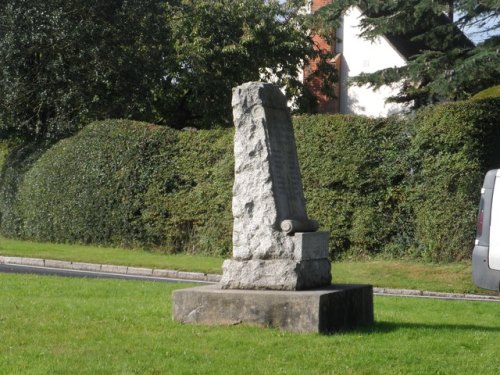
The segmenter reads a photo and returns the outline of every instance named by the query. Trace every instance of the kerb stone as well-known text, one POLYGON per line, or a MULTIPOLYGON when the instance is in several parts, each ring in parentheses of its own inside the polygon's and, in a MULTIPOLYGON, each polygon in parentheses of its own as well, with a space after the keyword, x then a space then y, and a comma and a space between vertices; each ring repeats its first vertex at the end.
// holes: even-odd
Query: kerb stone
POLYGON ((71 267, 73 269, 78 270, 89 271, 93 271, 97 272, 101 271, 101 265, 99 264, 88 263, 76 262, 72 262, 71 267))
POLYGON ((127 270, 127 274, 131 275, 146 276, 152 276, 153 272, 153 270, 149 268, 132 267, 128 267, 127 270))
POLYGON ((24 256, 21 260, 21 264, 24 265, 35 266, 42 267, 47 266, 48 268, 48 265, 46 265, 44 259, 34 258, 26 258, 24 256))
POLYGON ((70 269, 72 268, 71 263, 70 261, 66 261, 56 260, 46 259, 44 263, 45 268, 46 267, 57 268, 70 269))
POLYGON ((126 274, 127 272, 128 267, 126 266, 121 266, 104 264, 101 267, 101 271, 104 272, 111 273, 126 274))

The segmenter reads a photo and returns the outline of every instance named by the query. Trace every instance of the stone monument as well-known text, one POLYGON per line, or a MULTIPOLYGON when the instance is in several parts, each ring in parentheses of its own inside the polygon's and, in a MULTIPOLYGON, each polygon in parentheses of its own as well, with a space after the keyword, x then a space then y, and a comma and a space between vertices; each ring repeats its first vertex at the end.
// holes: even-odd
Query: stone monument
POLYGON ((236 88, 233 93, 233 113, 236 130, 234 146, 235 162, 235 177, 232 208, 234 221, 233 228, 233 259, 224 261, 222 283, 223 288, 287 290, 300 290, 329 285, 331 280, 328 246, 329 233, 325 232, 316 232, 319 226, 317 222, 309 219, 306 210, 292 125, 286 98, 275 85, 260 83, 248 83, 236 88))
POLYGON ((373 298, 372 287, 368 285, 331 285, 331 268, 328 256, 328 232, 317 232, 319 226, 317 222, 308 218, 306 210, 292 125, 286 98, 275 85, 258 82, 250 82, 233 89, 233 111, 236 130, 234 147, 235 159, 235 180, 233 190, 233 258, 225 261, 223 265, 223 274, 220 284, 194 288, 178 290, 173 293, 173 316, 175 320, 186 323, 221 324, 248 323, 266 326, 275 326, 285 330, 304 332, 331 332, 373 323, 373 298))

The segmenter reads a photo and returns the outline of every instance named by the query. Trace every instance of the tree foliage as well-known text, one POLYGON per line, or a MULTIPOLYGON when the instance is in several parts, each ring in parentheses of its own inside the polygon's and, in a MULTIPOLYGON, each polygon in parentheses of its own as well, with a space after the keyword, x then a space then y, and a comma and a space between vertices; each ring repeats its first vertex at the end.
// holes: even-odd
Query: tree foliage
POLYGON ((126 118, 170 125, 179 128, 187 126, 206 127, 229 124, 231 88, 246 81, 266 79, 287 87, 289 96, 300 96, 302 87, 297 79, 298 69, 307 58, 329 59, 329 55, 315 48, 305 21, 306 17, 299 10, 305 0, 143 0, 110 0, 103 2, 92 0, 0 0, 0 137, 21 136, 27 138, 61 137, 71 133, 90 121, 109 118, 126 118))
POLYGON ((372 73, 362 74, 354 79, 354 83, 361 85, 368 84, 376 88, 390 83, 402 82, 402 87, 398 95, 389 100, 400 102, 408 102, 413 101, 416 107, 442 100, 452 100, 465 99, 487 87, 500 82, 500 37, 498 33, 500 18, 500 2, 496 0, 477 1, 473 0, 393 0, 389 1, 369 0, 337 0, 325 7, 316 15, 325 24, 338 25, 343 14, 352 6, 357 5, 363 10, 360 35, 369 40, 384 35, 400 38, 410 45, 413 51, 406 66, 400 67, 392 67, 372 73), (464 34, 463 30, 473 28, 482 31, 486 39, 475 46, 464 34))
POLYGON ((287 2, 254 0, 235 1, 231 0, 184 0, 170 7, 170 20, 178 68, 174 77, 174 95, 178 98, 173 113, 179 117, 171 119, 171 123, 186 121, 206 122, 207 118, 219 121, 229 121, 230 117, 221 118, 221 114, 229 114, 231 102, 231 88, 246 81, 270 80, 287 87, 289 96, 299 96, 301 86, 297 78, 298 70, 306 57, 321 54, 315 50, 306 28, 303 15, 299 14, 299 9, 305 2, 296 0, 287 2))
POLYGON ((155 112, 155 92, 159 90, 170 55, 170 33, 164 22, 165 13, 162 0, 131 1, 111 0, 100 2, 93 0, 46 0, 42 1, 10 0, 0 0, 0 135, 4 137, 10 135, 30 137, 57 137, 70 133, 92 119, 114 117, 151 118, 155 112))

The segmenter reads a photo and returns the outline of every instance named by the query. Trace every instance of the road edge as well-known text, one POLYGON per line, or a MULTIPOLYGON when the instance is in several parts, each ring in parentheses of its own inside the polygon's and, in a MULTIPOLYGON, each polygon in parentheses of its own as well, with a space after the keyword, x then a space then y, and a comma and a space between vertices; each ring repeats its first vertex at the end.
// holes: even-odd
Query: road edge
MULTIPOLYGON (((0 256, 0 264, 13 265, 20 265, 51 268, 99 272, 114 274, 121 274, 137 276, 145 276, 183 280, 187 282, 192 281, 200 281, 212 283, 216 283, 220 281, 221 275, 198 272, 192 272, 163 269, 102 264, 36 258, 7 256, 0 256)), ((402 289, 382 288, 374 287, 373 291, 375 295, 381 295, 407 297, 412 297, 463 300, 484 301, 500 302, 500 296, 480 295, 475 294, 455 293, 438 292, 407 289, 402 289)))

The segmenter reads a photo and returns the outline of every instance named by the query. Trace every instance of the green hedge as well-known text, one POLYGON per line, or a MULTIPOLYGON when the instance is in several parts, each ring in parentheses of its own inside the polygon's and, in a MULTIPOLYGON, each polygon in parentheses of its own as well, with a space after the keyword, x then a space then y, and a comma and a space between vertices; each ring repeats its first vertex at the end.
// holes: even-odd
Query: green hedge
POLYGON ((6 235, 43 241, 92 243, 131 246, 161 247, 164 251, 173 252, 187 249, 198 252, 227 253, 230 247, 230 229, 231 225, 230 206, 232 169, 231 134, 227 131, 178 132, 168 128, 127 121, 107 121, 92 124, 73 137, 61 141, 47 151, 22 178, 15 200, 9 197, 15 218, 11 215, 2 221, 2 232, 6 235), (18 225, 8 225, 9 220, 18 225))
POLYGON ((472 251, 476 225, 477 208, 483 179, 487 170, 500 167, 500 98, 452 103, 433 107, 424 110, 415 118, 416 129, 413 141, 412 150, 416 157, 415 178, 410 195, 415 216, 415 250, 423 256, 436 260, 445 260, 469 258, 472 251))
MULTIPOLYGON (((4 235, 46 241, 96 243, 111 245, 141 246, 167 252, 187 252, 226 255, 231 253, 231 194, 233 177, 232 130, 180 131, 129 121, 112 120, 92 124, 76 135, 53 145, 24 145, 13 148, 5 158, 0 181, 0 230, 4 235)), ((319 220, 323 229, 331 232, 330 246, 333 256, 350 255, 361 256, 381 253, 396 256, 412 255, 440 261, 468 258, 473 245, 477 202, 484 173, 489 169, 500 167, 500 127, 497 123, 500 113, 500 98, 448 104, 427 108, 410 120, 390 119, 371 119, 359 116, 321 115, 294 118, 295 132, 309 216, 319 220)))
POLYGON ((472 99, 485 99, 489 98, 500 97, 500 85, 496 85, 496 86, 491 87, 481 91, 473 96, 472 99))
POLYGON ((332 253, 339 254, 347 250, 358 255, 371 254, 385 250, 390 250, 392 244, 407 245, 405 228, 399 225, 403 214, 398 208, 405 199, 405 183, 410 169, 408 157, 403 153, 410 145, 409 129, 407 124, 394 118, 386 119, 371 119, 359 116, 334 116, 315 115, 295 118, 297 144, 308 208, 310 216, 320 221, 324 229, 329 231, 331 237, 330 244, 332 253))
POLYGON ((24 176, 51 145, 50 142, 19 143, 11 140, 11 141, 1 141, 0 164, 0 228, 2 234, 12 237, 21 237, 22 218, 17 210, 19 202, 18 191, 23 184, 24 176))

